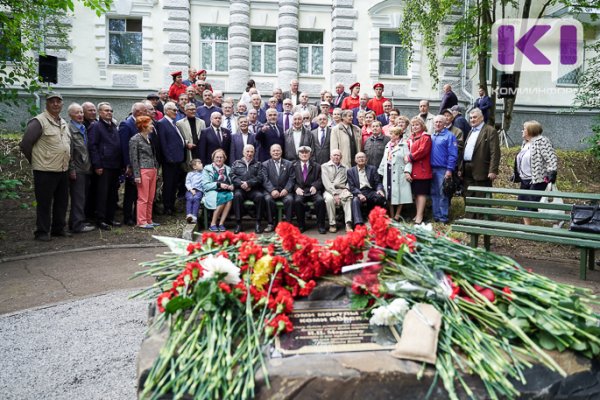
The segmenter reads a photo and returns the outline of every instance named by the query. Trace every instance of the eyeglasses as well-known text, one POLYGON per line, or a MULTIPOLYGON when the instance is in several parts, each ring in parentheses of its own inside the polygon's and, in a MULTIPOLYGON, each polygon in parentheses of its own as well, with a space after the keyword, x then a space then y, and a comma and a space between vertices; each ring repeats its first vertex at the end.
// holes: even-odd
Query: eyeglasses
POLYGON ((303 120, 310 120, 310 117, 303 117, 303 120))
POLYGON ((112 114, 113 110, 111 109, 104 109, 101 111, 107 112, 111 112, 112 114))

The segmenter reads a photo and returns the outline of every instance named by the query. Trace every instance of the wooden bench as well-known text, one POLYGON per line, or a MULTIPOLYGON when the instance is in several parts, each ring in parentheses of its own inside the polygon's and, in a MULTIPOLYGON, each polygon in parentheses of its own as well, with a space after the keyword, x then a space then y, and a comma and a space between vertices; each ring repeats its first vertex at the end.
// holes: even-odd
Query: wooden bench
POLYGON ((522 218, 526 217, 537 220, 549 220, 566 222, 570 221, 570 215, 572 204, 563 204, 543 203, 517 200, 517 196, 521 194, 559 197, 574 203, 595 203, 600 202, 600 194, 585 193, 551 192, 514 189, 482 187, 470 187, 469 190, 483 195, 486 197, 466 197, 465 202, 465 213, 478 215, 480 219, 466 218, 456 220, 451 227, 453 231, 469 233, 470 237, 470 244, 473 248, 478 246, 479 236, 483 236, 484 248, 490 250, 490 236, 498 236, 519 239, 575 246, 580 249, 580 279, 585 280, 587 268, 594 270, 595 249, 600 249, 600 234, 575 232, 559 227, 551 227, 523 224, 522 218), (517 210, 516 207, 525 207, 536 208, 540 211, 526 210, 517 210), (552 213, 548 210, 558 210, 565 212, 561 214, 552 213), (492 198, 492 195, 502 195, 502 198, 492 198), (499 216, 503 221, 497 221, 499 216))
MULTIPOLYGON (((204 225, 204 230, 208 230, 209 226, 209 215, 212 211, 205 208, 203 201, 198 212, 202 214, 204 225)), ((275 202, 277 213, 277 223, 283 220, 283 201, 277 201, 275 202)), ((246 200, 244 203, 244 207, 247 208, 254 207, 254 203, 250 200, 246 200)))

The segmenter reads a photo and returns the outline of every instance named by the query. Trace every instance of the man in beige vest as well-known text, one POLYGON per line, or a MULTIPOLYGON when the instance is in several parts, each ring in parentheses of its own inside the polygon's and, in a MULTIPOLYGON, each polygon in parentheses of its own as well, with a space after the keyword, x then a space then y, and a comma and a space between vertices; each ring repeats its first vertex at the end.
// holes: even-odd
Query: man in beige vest
POLYGON ((37 204, 36 209, 36 229, 34 233, 36 240, 50 241, 52 236, 72 236, 69 232, 65 230, 69 191, 69 180, 68 173, 70 157, 70 135, 67 123, 59 116, 63 106, 63 98, 59 93, 51 92, 46 95, 46 110, 29 121, 24 135, 20 145, 21 150, 32 166, 33 171, 35 195, 37 204))

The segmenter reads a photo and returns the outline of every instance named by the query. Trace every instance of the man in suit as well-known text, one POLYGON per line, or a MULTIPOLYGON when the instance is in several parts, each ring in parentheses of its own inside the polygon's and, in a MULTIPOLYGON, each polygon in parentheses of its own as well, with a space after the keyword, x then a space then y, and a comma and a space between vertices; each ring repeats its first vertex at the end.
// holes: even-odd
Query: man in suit
POLYGON ((185 107, 186 118, 177 121, 176 125, 183 137, 185 142, 185 155, 186 153, 185 162, 187 172, 191 171, 190 161, 195 158, 200 158, 198 145, 202 130, 206 128, 204 121, 196 116, 197 107, 192 103, 188 103, 185 107))
POLYGON ((118 127, 123 162, 126 168, 125 175, 123 205, 123 223, 133 227, 136 223, 136 212, 135 212, 137 197, 137 186, 135 182, 129 156, 129 141, 138 131, 136 124, 136 119, 140 116, 145 116, 147 113, 146 105, 141 102, 137 102, 132 105, 131 115, 120 123, 118 127))
POLYGON ((303 146, 307 146, 313 149, 313 137, 310 129, 306 128, 302 123, 302 116, 300 112, 296 112, 293 116, 293 122, 292 127, 287 130, 284 134, 284 144, 285 154, 284 158, 292 162, 298 160, 298 154, 297 149, 303 146))
MULTIPOLYGON (((222 116, 221 112, 213 112, 211 115, 211 125, 207 128, 201 131, 201 134, 198 147, 199 147, 199 153, 201 161, 204 165, 208 165, 212 163, 212 153, 219 148, 225 151, 225 155, 230 154, 231 146, 231 132, 225 128, 221 128, 222 116)), ((232 160, 228 159, 227 163, 229 166, 232 160)))
POLYGON ((481 110, 484 119, 484 123, 488 122, 490 110, 492 106, 491 100, 487 94, 485 86, 480 86, 479 91, 479 98, 475 100, 474 107, 481 110))
POLYGON ((359 152, 355 158, 356 166, 349 169, 347 174, 349 191, 353 194, 352 205, 352 211, 353 221, 355 225, 360 225, 364 224, 362 213, 363 207, 368 212, 376 206, 386 207, 386 200, 383 186, 376 167, 367 164, 367 157, 365 153, 359 152))
POLYGON ((388 99, 388 100, 384 101, 383 104, 383 108, 384 112, 381 115, 377 116, 377 120, 381 122, 382 126, 387 126, 390 122, 390 112, 392 111, 393 107, 392 101, 388 99))
POLYGON ((351 110, 344 110, 342 113, 342 119, 341 123, 332 128, 331 134, 330 147, 331 150, 338 149, 342 151, 342 158, 341 163, 348 168, 349 168, 353 165, 356 154, 362 150, 362 138, 360 130, 358 127, 352 124, 353 115, 351 110))
POLYGON ((340 150, 336 149, 331 152, 331 160, 322 165, 322 182, 324 187, 324 191, 323 195, 326 207, 329 223, 329 232, 333 233, 337 232, 336 215, 336 209, 339 205, 343 208, 345 225, 347 233, 353 230, 352 221, 352 209, 351 204, 353 196, 348 188, 347 179, 347 168, 341 164, 342 155, 340 150))
POLYGON ((368 100, 369 102, 369 97, 367 93, 361 93, 359 99, 359 106, 352 109, 353 116, 352 123, 357 126, 359 125, 358 118, 358 112, 361 111, 371 111, 371 109, 367 106, 368 100))
POLYGON ((442 114, 444 110, 448 109, 458 104, 458 99, 456 95, 452 90, 452 88, 450 84, 444 84, 443 89, 444 93, 441 100, 440 109, 440 114, 442 114))
POLYGON ((222 120, 221 127, 226 129, 233 133, 238 131, 237 123, 237 119, 234 115, 233 104, 225 101, 222 105, 222 112, 223 116, 222 120))
POLYGON ((247 111, 248 123, 249 131, 254 134, 258 133, 258 131, 262 126, 262 125, 258 120, 258 115, 257 111, 253 108, 251 108, 247 111))
POLYGON ((179 183, 182 178, 183 172, 181 165, 185 158, 185 140, 175 123, 175 118, 177 111, 176 105, 172 102, 167 102, 164 107, 165 113, 165 117, 157 123, 157 127, 161 150, 162 158, 163 184, 162 194, 163 200, 163 212, 168 215, 173 215, 175 212, 175 200, 177 188, 179 183))
POLYGON ((328 120, 328 116, 324 114, 318 114, 317 119, 318 127, 311 132, 313 136, 313 159, 318 163, 322 165, 326 163, 330 158, 331 128, 327 126, 328 120))
POLYGON ((283 203, 286 221, 291 222, 292 218, 293 204, 293 196, 292 192, 294 183, 292 176, 293 171, 291 162, 282 158, 282 147, 278 144, 273 144, 270 149, 271 158, 263 163, 263 186, 265 190, 264 198, 267 212, 268 225, 263 232, 272 232, 275 226, 274 217, 276 214, 276 201, 282 201, 283 203))
POLYGON ((290 83, 290 90, 288 91, 283 92, 283 99, 291 99, 294 106, 300 103, 299 83, 297 79, 292 79, 290 83))
POLYGON ((291 99, 285 99, 283 102, 283 112, 278 115, 277 124, 283 127, 284 132, 288 130, 292 126, 293 120, 292 122, 294 112, 292 112, 293 106, 291 99))
POLYGON ((269 159, 269 150, 273 144, 279 144, 283 150, 285 141, 284 136, 283 128, 277 124, 277 111, 271 108, 267 113, 267 122, 259 128, 256 134, 256 140, 260 147, 258 157, 259 162, 263 162, 269 159))
POLYGON ((264 200, 264 193, 262 190, 262 183, 263 177, 262 168, 262 164, 254 159, 255 152, 254 145, 246 144, 243 150, 243 158, 237 160, 232 163, 232 180, 234 187, 234 194, 233 205, 236 221, 235 233, 242 231, 241 219, 243 214, 244 200, 251 200, 255 206, 256 223, 255 228, 256 233, 262 233, 262 229, 260 224, 261 220, 264 200))
POLYGON ((308 93, 304 92, 300 94, 300 103, 296 105, 293 109, 293 112, 303 112, 308 111, 310 114, 311 120, 316 117, 318 111, 317 107, 311 104, 309 104, 309 98, 308 93))
POLYGON ((208 89, 203 92, 203 99, 204 105, 197 107, 197 116, 204 121, 206 126, 209 126, 211 122, 211 117, 212 113, 217 112, 222 113, 222 110, 213 103, 213 93, 208 89))
POLYGON ((497 177, 499 167, 500 155, 499 137, 497 132, 491 125, 485 125, 482 111, 478 109, 473 109, 470 113, 470 123, 472 128, 466 139, 463 158, 463 169, 462 173, 466 189, 466 196, 471 197, 475 194, 467 189, 470 186, 484 186, 491 187, 493 182, 497 177))
POLYGON ((232 137, 229 159, 232 160, 240 160, 243 156, 243 150, 246 145, 250 144, 256 147, 257 145, 255 137, 255 134, 249 131, 248 118, 242 115, 238 117, 238 132, 234 133, 232 137))
POLYGON ((349 93, 345 92, 345 88, 343 83, 339 82, 338 82, 335 89, 336 93, 335 97, 333 99, 333 108, 341 108, 344 99, 349 96, 349 93))
MULTIPOLYGON (((265 109, 262 108, 262 103, 261 96, 258 94, 254 94, 251 98, 251 108, 249 109, 252 109, 256 110, 257 116, 257 120, 261 123, 265 123, 267 119, 266 113, 265 109)), ((277 110, 274 111, 277 113, 277 110)))
POLYGON ((467 136, 471 129, 470 125, 466 118, 462 115, 464 111, 463 106, 456 105, 452 107, 451 106, 450 110, 454 116, 453 125, 459 128, 463 133, 463 139, 467 136))
POLYGON ((425 121, 425 124, 427 129, 427 133, 431 135, 433 132, 433 125, 434 115, 429 112, 430 105, 428 100, 421 100, 419 104, 419 112, 418 116, 425 121))
POLYGON ((318 233, 324 234, 327 232, 325 225, 325 204, 321 193, 323 189, 321 178, 321 166, 313 161, 310 161, 311 152, 311 148, 307 146, 301 146, 298 150, 298 154, 299 160, 293 164, 294 196, 294 208, 300 231, 302 232, 306 231, 305 213, 305 204, 308 202, 313 202, 315 212, 317 216, 318 233))

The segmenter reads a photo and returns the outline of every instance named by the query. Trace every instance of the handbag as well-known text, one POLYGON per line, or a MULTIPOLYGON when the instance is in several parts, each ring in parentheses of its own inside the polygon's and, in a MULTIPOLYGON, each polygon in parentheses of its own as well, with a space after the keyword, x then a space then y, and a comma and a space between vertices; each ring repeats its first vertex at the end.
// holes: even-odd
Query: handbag
POLYGON ((600 233, 600 213, 599 204, 594 205, 573 205, 571 213, 571 224, 569 228, 570 231, 594 233, 600 233))
MULTIPOLYGON (((550 197, 544 196, 540 199, 540 203, 551 204, 564 204, 563 199, 558 197, 550 197)), ((555 184, 549 183, 548 183, 546 188, 545 191, 550 192, 559 192, 555 184)), ((552 214, 564 214, 565 212, 566 211, 560 210, 553 210, 545 209, 541 212, 552 214)))

